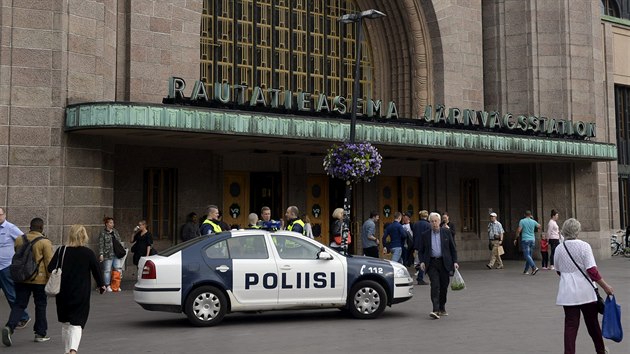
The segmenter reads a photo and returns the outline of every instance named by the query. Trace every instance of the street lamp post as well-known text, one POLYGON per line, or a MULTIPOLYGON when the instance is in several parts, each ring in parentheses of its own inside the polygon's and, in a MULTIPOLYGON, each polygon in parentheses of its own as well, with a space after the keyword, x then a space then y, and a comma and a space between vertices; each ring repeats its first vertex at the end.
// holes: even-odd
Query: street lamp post
MULTIPOLYGON (((338 21, 343 24, 356 23, 357 31, 355 46, 356 46, 355 57, 355 67, 353 81, 353 86, 351 108, 351 117, 349 143, 355 143, 356 133, 356 121, 360 82, 360 67, 362 34, 362 23, 364 18, 370 19, 374 19, 387 16, 386 14, 374 9, 370 9, 359 13, 347 14, 340 17, 338 21)), ((344 199, 344 217, 342 233, 342 251, 347 255, 349 229, 351 208, 352 185, 350 181, 346 181, 346 185, 344 199)))

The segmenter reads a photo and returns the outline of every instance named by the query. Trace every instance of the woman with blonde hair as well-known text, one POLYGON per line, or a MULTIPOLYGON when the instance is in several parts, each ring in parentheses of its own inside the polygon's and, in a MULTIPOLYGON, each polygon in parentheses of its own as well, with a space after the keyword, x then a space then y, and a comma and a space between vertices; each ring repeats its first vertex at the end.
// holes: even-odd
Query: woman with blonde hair
MULTIPOLYGON (((344 215, 344 208, 336 208, 332 214, 333 219, 335 219, 332 230, 333 241, 332 241, 329 246, 339 251, 341 250, 342 240, 343 225, 344 215)), ((348 234, 348 238, 347 242, 348 246, 351 242, 350 234, 348 234)))
POLYGON ((57 313, 58 321, 62 323, 62 339, 66 353, 76 354, 81 340, 82 332, 88 318, 90 306, 91 284, 90 275, 95 279, 101 294, 106 290, 105 286, 96 256, 92 250, 86 246, 89 239, 86 229, 83 225, 72 225, 65 245, 58 248, 48 266, 48 271, 52 272, 59 264, 62 269, 60 291, 56 296, 57 313))

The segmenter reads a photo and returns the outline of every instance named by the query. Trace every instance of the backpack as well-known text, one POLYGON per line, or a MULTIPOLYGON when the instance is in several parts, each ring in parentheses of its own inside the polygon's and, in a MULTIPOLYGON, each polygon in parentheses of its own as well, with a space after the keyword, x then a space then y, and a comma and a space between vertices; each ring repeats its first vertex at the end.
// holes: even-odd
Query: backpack
POLYGON ((34 279, 39 268, 39 264, 43 259, 38 262, 35 261, 32 249, 32 247, 35 243, 44 238, 43 236, 39 236, 32 241, 28 241, 26 235, 22 235, 24 241, 19 250, 17 250, 12 259, 10 267, 10 273, 14 282, 22 282, 29 281, 34 279))

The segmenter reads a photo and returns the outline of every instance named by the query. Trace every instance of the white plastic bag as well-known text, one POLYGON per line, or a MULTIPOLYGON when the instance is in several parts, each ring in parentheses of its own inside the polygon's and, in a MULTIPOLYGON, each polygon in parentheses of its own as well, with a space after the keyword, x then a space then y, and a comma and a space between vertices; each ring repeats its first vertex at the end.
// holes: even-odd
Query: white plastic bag
POLYGON ((457 269, 456 269, 452 278, 451 283, 451 290, 456 291, 465 289, 465 283, 462 276, 461 275, 457 269))

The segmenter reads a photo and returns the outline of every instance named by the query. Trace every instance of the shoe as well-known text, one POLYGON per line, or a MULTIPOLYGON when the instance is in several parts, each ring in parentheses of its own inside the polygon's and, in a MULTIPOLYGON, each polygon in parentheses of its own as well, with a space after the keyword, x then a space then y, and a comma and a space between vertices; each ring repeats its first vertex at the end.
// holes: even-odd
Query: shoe
POLYGON ((4 345, 8 347, 12 345, 11 332, 12 332, 10 328, 8 326, 4 326, 2 330, 2 341, 4 345))
POLYGON ((488 269, 492 269, 492 266, 488 264, 486 264, 486 266, 488 269))
POLYGON ((448 316, 448 313, 444 310, 440 311, 438 311, 438 315, 441 316, 448 316))
POLYGON ((553 265, 549 267, 549 270, 555 270, 555 268, 553 265))
POLYGON ((108 292, 112 292, 113 291, 111 287, 112 286, 107 286, 106 291, 108 292))
POLYGON ((123 289, 119 287, 116 291, 117 292, 121 292, 122 290, 123 289))
POLYGON ((549 268, 546 267, 542 267, 543 270, 547 270, 549 268))
POLYGON ((532 276, 536 275, 539 270, 539 268, 535 268, 531 273, 532 276))
POLYGON ((44 335, 35 334, 34 341, 35 342, 43 342, 48 341, 52 338, 48 337, 50 336, 44 335))
POLYGON ((16 326, 15 328, 18 329, 22 329, 24 328, 30 323, 31 319, 32 318, 27 318, 29 319, 19 321, 16 326))
POLYGON ((504 269, 504 266, 497 266, 496 269, 504 269))
POLYGON ((523 275, 530 275, 530 272, 529 271, 525 271, 524 270, 523 275))
POLYGON ((428 283, 422 280, 420 280, 416 283, 419 285, 428 285, 428 283))
POLYGON ((440 317, 438 313, 436 312, 432 312, 428 315, 433 319, 439 319, 440 317))

